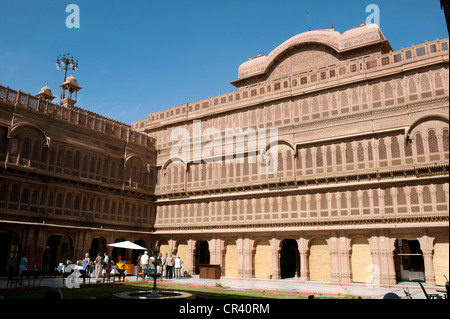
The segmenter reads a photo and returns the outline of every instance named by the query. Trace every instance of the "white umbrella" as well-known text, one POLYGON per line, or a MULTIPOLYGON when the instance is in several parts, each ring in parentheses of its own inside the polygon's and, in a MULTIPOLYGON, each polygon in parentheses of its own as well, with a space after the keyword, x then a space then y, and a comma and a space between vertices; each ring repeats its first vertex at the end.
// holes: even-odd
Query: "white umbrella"
POLYGON ((106 245, 108 246, 112 246, 113 247, 130 249, 139 250, 146 250, 148 249, 141 246, 140 246, 129 241, 123 241, 125 242, 120 242, 106 245))

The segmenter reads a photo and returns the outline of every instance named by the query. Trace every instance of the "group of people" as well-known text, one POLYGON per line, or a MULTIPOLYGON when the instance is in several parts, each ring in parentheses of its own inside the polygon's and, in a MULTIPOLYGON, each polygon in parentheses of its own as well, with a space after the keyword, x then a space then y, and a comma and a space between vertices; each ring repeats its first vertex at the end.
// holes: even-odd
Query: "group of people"
POLYGON ((162 274, 162 278, 171 279, 173 278, 178 279, 184 276, 184 267, 182 266, 183 262, 180 257, 180 256, 172 254, 166 253, 164 257, 160 252, 158 256, 156 262, 153 256, 149 256, 147 251, 145 251, 144 254, 139 256, 138 259, 139 264, 142 269, 152 268, 154 269, 156 264, 155 272, 162 274))
MULTIPOLYGON (((155 272, 162 274, 161 278, 172 279, 179 279, 184 276, 184 267, 182 266, 183 262, 179 255, 166 253, 164 257, 160 252, 155 262, 154 256, 149 256, 148 251, 145 251, 144 254, 138 256, 138 263, 141 269, 141 271, 148 268, 155 269, 155 272)), ((83 271, 90 267, 94 267, 94 274, 97 279, 101 277, 104 269, 109 268, 113 271, 116 267, 114 262, 108 255, 105 251, 103 257, 99 252, 96 257, 92 262, 87 252, 83 261, 82 267, 83 271)))
MULTIPOLYGON (((103 258, 99 252, 97 256, 93 262, 94 268, 95 277, 98 279, 102 274, 104 268, 108 267, 112 269, 116 268, 116 267, 113 260, 107 255, 109 254, 105 252, 103 258)), ((91 263, 90 256, 89 258, 89 253, 86 253, 83 261, 82 270, 86 270, 91 263)))

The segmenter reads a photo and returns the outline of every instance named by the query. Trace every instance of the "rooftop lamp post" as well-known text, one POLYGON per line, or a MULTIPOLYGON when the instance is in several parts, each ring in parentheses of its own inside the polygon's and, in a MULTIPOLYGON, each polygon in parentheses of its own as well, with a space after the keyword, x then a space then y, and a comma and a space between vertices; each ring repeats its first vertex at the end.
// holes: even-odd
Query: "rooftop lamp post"
MULTIPOLYGON (((61 70, 61 66, 64 70, 64 80, 63 84, 66 80, 67 76, 67 72, 70 68, 72 71, 72 75, 78 68, 78 60, 73 58, 73 56, 69 56, 68 52, 67 55, 65 54, 58 56, 56 62, 56 66, 57 70, 61 70)), ((64 91, 62 94, 62 99, 64 99, 64 91)))

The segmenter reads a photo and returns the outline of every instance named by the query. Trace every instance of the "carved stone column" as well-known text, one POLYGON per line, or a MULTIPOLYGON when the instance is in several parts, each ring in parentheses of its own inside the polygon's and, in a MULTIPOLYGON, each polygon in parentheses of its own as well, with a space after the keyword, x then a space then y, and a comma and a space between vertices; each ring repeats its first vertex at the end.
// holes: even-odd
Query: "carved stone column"
POLYGON ((328 239, 327 238, 328 247, 330 255, 331 263, 331 281, 334 282, 339 282, 340 269, 339 256, 337 238, 333 236, 328 239))
POLYGON ((191 239, 189 239, 188 242, 188 249, 190 258, 189 259, 189 265, 188 265, 191 274, 195 274, 195 255, 196 251, 195 244, 195 240, 191 239))
POLYGON ((340 276, 340 282, 345 283, 351 283, 352 281, 351 265, 350 254, 350 240, 347 236, 343 237, 341 236, 339 239, 339 254, 340 276))
POLYGON ((298 247, 300 258, 300 281, 305 282, 309 280, 309 253, 308 240, 304 238, 299 238, 301 239, 297 240, 298 247))
POLYGON ((374 266, 373 272, 374 284, 377 285, 383 284, 386 285, 396 285, 396 277, 394 261, 394 256, 393 252, 395 239, 391 238, 381 235, 374 235, 369 239, 369 243, 372 254, 372 258, 374 266))
POLYGON ((434 248, 433 243, 435 238, 433 237, 425 236, 418 238, 423 255, 425 272, 425 277, 426 285, 429 286, 435 286, 436 284, 434 268, 433 261, 433 252, 434 248))
POLYGON ((243 253, 243 266, 242 277, 245 278, 252 278, 254 277, 254 273, 253 254, 254 254, 253 247, 253 241, 248 238, 244 238, 243 241, 242 249, 243 253))
POLYGON ((272 258, 272 279, 281 279, 280 258, 280 240, 276 238, 274 238, 269 242, 271 242, 272 258))

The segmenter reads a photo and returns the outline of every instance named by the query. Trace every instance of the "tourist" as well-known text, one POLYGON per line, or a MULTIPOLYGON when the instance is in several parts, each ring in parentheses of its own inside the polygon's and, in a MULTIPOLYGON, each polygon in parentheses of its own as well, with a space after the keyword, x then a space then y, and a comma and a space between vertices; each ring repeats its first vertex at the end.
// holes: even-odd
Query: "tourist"
POLYGON ((138 257, 137 258, 137 264, 139 269, 138 270, 139 273, 142 272, 141 261, 142 253, 139 253, 138 257))
POLYGON ((85 270, 86 270, 86 269, 90 263, 89 253, 86 253, 85 256, 85 260, 84 258, 82 269, 85 270))
POLYGON ((148 253, 146 250, 143 255, 142 255, 140 260, 141 262, 141 268, 143 269, 147 269, 149 265, 149 258, 148 253))
POLYGON ((117 271, 117 266, 113 260, 111 260, 111 267, 110 274, 113 275, 118 275, 119 273, 118 269, 117 271))
POLYGON ((28 268, 28 258, 27 260, 28 254, 26 254, 21 258, 20 263, 19 270, 19 274, 22 274, 22 272, 27 270, 28 268))
POLYGON ((174 262, 175 272, 175 277, 176 279, 180 279, 180 270, 182 262, 182 261, 179 256, 176 256, 176 258, 174 262))
POLYGON ((163 258, 162 253, 159 253, 158 257, 157 258, 157 266, 156 271, 157 273, 161 273, 162 271, 163 258))
POLYGON ((155 269, 155 265, 154 264, 155 258, 152 256, 150 256, 149 261, 149 267, 147 268, 154 269, 155 269))
POLYGON ((104 265, 106 265, 110 263, 110 257, 109 257, 107 252, 105 252, 104 255, 104 262, 103 260, 104 265))
POLYGON ((168 279, 172 279, 173 263, 173 257, 171 253, 166 259, 166 278, 168 279))
POLYGON ((103 259, 100 253, 98 253, 96 258, 94 262, 95 264, 95 276, 97 279, 99 278, 102 271, 103 259))
POLYGON ((166 266, 166 262, 168 254, 167 252, 165 255, 165 258, 163 255, 162 259, 162 263, 161 263, 163 274, 162 273, 162 278, 166 278, 167 271, 166 266))

